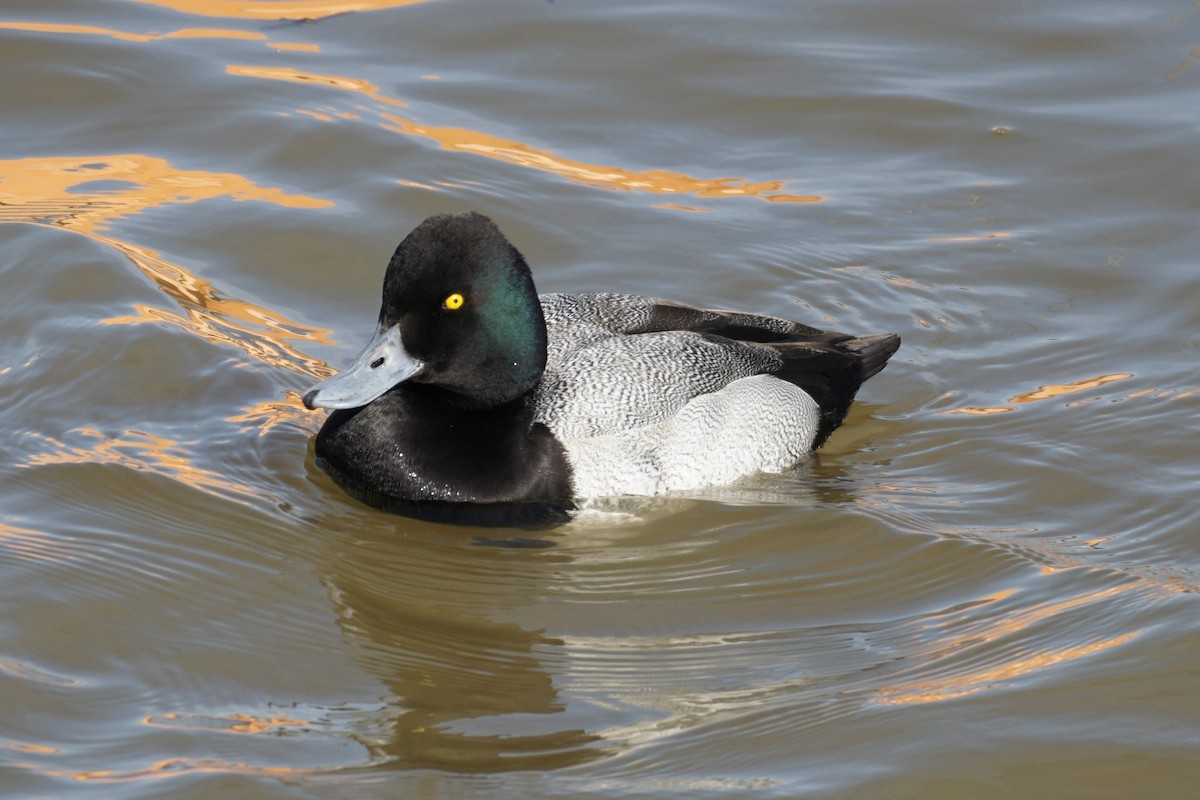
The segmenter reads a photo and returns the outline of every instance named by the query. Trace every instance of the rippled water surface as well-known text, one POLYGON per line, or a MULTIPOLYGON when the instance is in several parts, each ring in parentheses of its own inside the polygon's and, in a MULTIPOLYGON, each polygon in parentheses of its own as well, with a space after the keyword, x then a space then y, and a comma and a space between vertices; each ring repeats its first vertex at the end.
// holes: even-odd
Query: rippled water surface
POLYGON ((1200 786, 1200 445, 1200 8, 1193 2, 877 0, 784 3, 389 0, 7 0, 0 16, 0 393, 6 410, 0 436, 0 794, 6 797, 443 797, 1182 798, 1200 786), (353 356, 372 328, 384 264, 399 239, 428 213, 473 208, 491 215, 529 259, 541 290, 617 290, 769 313, 846 331, 902 333, 904 346, 811 465, 701 497, 621 502, 545 534, 425 525, 359 506, 314 467, 309 440, 323 417, 300 406, 299 392, 353 356))

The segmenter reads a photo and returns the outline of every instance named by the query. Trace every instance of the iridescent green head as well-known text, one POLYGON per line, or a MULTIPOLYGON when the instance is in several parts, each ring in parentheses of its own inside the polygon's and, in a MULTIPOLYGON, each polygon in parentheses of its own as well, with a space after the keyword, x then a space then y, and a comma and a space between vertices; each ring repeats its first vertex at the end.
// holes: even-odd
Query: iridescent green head
POLYGON ((474 212, 429 217, 399 244, 388 266, 384 282, 378 331, 371 343, 348 369, 314 387, 303 398, 309 407, 349 408, 365 405, 399 383, 409 381, 441 387, 465 406, 489 407, 512 401, 529 391, 541 377, 546 361, 546 331, 542 310, 525 260, 489 218, 474 212))

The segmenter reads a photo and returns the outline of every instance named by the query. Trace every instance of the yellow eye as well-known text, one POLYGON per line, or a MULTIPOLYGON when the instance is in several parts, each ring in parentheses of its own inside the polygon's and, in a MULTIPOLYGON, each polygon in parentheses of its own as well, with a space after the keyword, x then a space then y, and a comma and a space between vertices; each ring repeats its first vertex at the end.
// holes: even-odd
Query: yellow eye
POLYGON ((463 295, 456 292, 446 297, 443 303, 443 307, 450 310, 457 310, 462 307, 465 301, 463 295))

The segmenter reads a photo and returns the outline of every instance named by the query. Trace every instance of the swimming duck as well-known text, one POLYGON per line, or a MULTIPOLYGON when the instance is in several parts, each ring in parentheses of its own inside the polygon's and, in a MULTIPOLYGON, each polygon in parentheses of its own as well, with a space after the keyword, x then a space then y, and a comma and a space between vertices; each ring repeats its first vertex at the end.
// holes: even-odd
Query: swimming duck
POLYGON ((900 344, 899 335, 849 336, 763 315, 701 309, 646 297, 615 293, 537 294, 526 260, 486 215, 470 213, 431 216, 415 228, 396 249, 384 276, 381 311, 373 340, 347 368, 310 388, 302 398, 306 407, 334 409, 315 438, 317 463, 352 495, 374 506, 421 518, 469 524, 535 524, 566 520, 579 498, 621 495, 654 495, 728 484, 759 471, 783 471, 804 460, 843 420, 861 383, 881 370, 900 344))

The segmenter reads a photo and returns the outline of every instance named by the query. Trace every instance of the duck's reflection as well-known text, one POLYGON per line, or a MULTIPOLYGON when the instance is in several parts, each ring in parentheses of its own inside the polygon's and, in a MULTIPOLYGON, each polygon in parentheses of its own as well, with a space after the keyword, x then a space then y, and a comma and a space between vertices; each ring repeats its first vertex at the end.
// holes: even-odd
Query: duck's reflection
POLYGON ((335 541, 335 562, 326 580, 337 608, 339 624, 350 643, 358 647, 358 661, 388 688, 382 708, 365 721, 359 736, 377 762, 401 768, 439 768, 459 771, 548 770, 579 764, 606 754, 601 735, 581 729, 576 715, 567 714, 554 681, 565 660, 564 641, 504 619, 505 611, 534 602, 546 570, 569 561, 561 552, 546 549, 478 547, 481 535, 496 543, 496 533, 417 524, 397 518, 393 528, 385 518, 379 528, 335 541))
MULTIPOLYGON (((330 538, 325 581, 353 658, 385 687, 381 704, 353 724, 355 738, 369 749, 373 766, 407 769, 428 768, 467 772, 559 769, 614 755, 646 741, 678 733, 720 716, 743 713, 763 702, 755 688, 763 680, 766 696, 776 696, 778 664, 747 662, 754 642, 730 645, 722 635, 678 637, 679 625, 726 596, 720 578, 709 578, 715 559, 725 563, 720 572, 744 570, 720 543, 762 514, 765 506, 846 503, 854 496, 837 467, 815 474, 807 467, 699 498, 633 498, 593 503, 568 528, 535 533, 431 524, 344 505, 326 521, 343 534, 330 538), (725 658, 747 684, 718 702, 701 675, 711 670, 713 682, 727 682, 725 658), (688 663, 692 680, 682 682, 662 663, 688 663), (655 621, 626 618, 630 602, 637 602, 655 621), (684 598, 677 593, 681 582, 694 588, 684 598), (711 592, 695 588, 711 581, 711 592)), ((329 479, 309 462, 310 477, 333 492, 329 479)))

